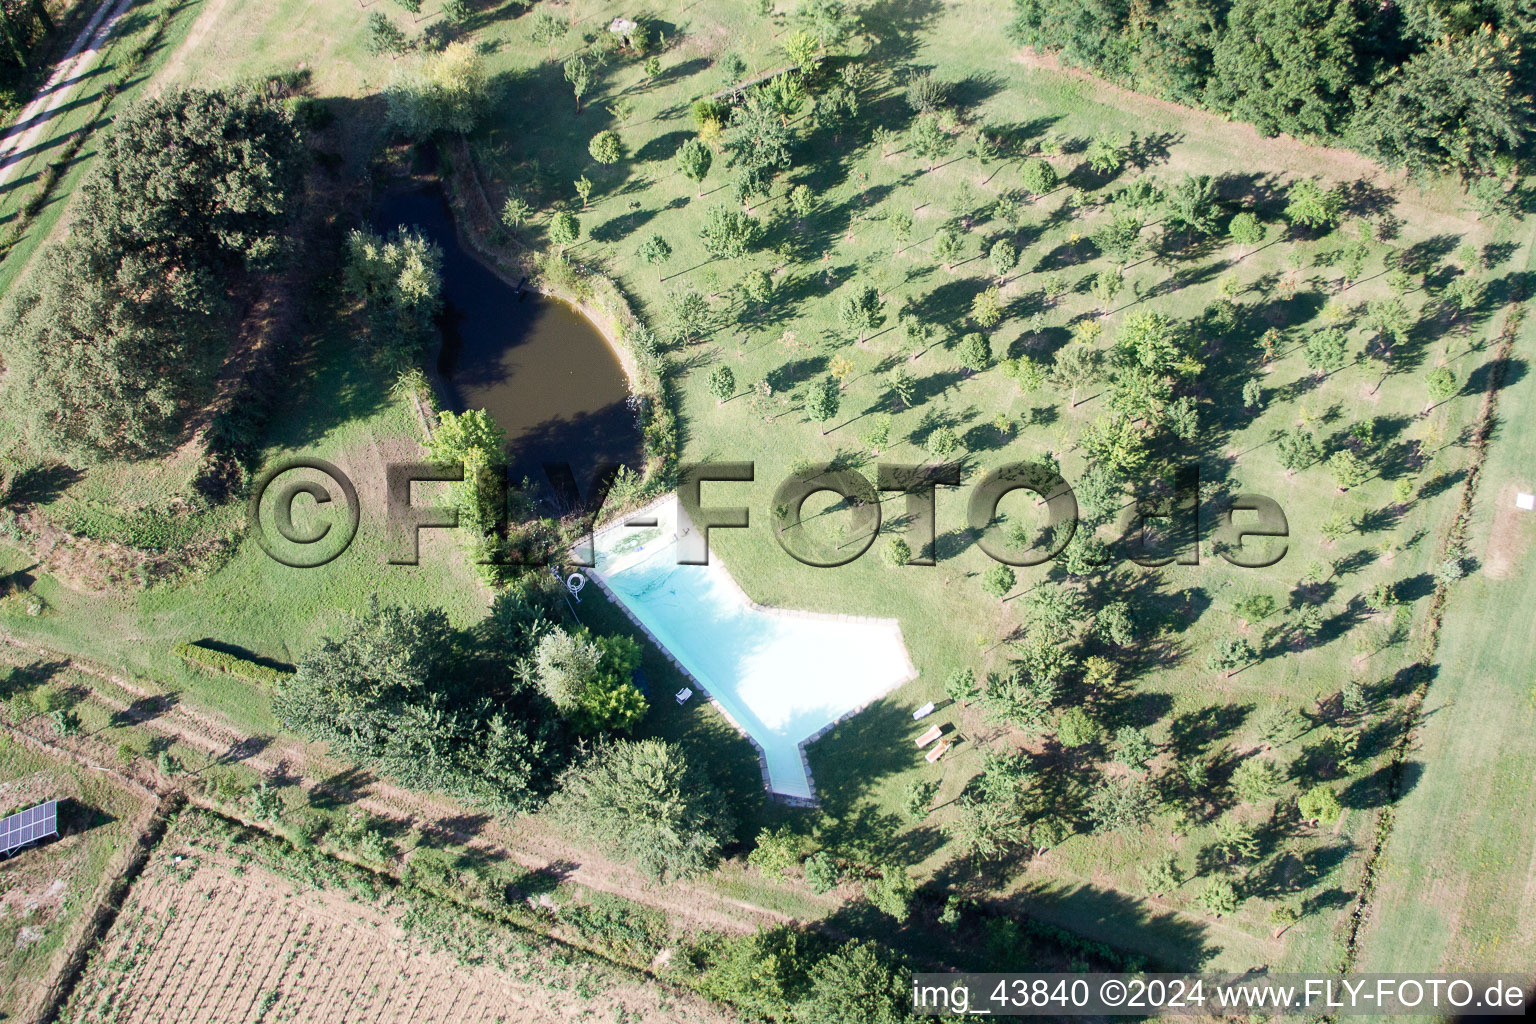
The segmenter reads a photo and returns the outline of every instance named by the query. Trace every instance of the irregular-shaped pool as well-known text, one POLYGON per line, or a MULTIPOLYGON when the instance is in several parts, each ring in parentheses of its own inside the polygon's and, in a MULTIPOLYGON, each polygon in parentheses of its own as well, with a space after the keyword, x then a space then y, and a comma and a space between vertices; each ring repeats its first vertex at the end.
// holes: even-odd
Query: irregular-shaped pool
MULTIPOLYGON (((916 676, 896 620, 770 608, 752 603, 713 553, 708 566, 677 565, 676 541, 694 528, 672 495, 653 506, 599 532, 595 540, 596 567, 590 575, 676 664, 695 680, 706 696, 759 748, 766 789, 794 801, 814 800, 814 785, 802 748, 843 719, 916 676), (656 525, 632 526, 628 523, 650 519, 656 525)), ((657 694, 652 699, 669 700, 673 695, 657 694)))

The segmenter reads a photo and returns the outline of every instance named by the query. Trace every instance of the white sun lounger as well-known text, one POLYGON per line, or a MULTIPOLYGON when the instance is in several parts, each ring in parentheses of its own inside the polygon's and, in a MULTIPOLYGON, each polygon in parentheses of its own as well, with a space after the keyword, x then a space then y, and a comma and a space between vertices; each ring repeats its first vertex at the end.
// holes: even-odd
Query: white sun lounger
POLYGON ((914 720, 920 720, 925 717, 934 712, 936 705, 932 702, 928 702, 914 711, 912 716, 914 720))
POLYGON ((922 748, 938 739, 942 736, 942 727, 939 725, 935 725, 915 740, 917 748, 922 748))
POLYGON ((693 692, 690 688, 684 687, 678 691, 675 696, 676 700, 679 705, 683 704, 692 697, 693 692))
POLYGON ((943 756, 952 745, 950 742, 946 741, 935 747, 926 755, 927 762, 933 763, 943 756))

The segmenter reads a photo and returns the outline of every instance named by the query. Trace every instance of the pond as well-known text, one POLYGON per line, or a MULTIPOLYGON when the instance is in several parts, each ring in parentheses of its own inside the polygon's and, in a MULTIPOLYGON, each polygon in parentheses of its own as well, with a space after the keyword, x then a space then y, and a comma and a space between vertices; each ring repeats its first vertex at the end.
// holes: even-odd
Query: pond
POLYGON ((443 250, 443 310, 439 321, 443 342, 431 376, 441 398, 454 411, 485 408, 508 435, 508 453, 514 477, 544 482, 543 462, 569 462, 585 495, 596 467, 609 462, 641 469, 639 438, 625 374, 613 350, 595 326, 571 306, 526 287, 520 290, 489 269, 460 244, 450 209, 440 189, 429 187, 395 193, 382 199, 373 218, 373 229, 383 235, 402 225, 417 230, 443 250))

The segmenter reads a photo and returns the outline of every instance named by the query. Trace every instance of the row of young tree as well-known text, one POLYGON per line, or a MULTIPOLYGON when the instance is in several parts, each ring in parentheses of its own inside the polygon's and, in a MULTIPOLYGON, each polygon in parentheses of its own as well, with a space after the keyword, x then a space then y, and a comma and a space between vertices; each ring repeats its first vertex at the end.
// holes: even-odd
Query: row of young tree
POLYGON ((6 401, 27 412, 34 447, 78 458, 112 455, 138 456, 160 450, 175 437, 190 410, 205 400, 230 343, 234 292, 247 273, 271 266, 282 252, 304 165, 301 138, 288 106, 259 89, 176 90, 127 107, 115 120, 78 195, 67 235, 49 245, 0 310, 0 332, 7 368, 6 401))
POLYGON ((1011 34, 1019 43, 1051 51, 1123 84, 1183 103, 1210 108, 1253 124, 1266 134, 1283 132, 1304 138, 1346 143, 1390 165, 1418 172, 1454 172, 1465 177, 1508 172, 1529 147, 1536 60, 1529 46, 1536 32, 1536 12, 1518 0, 1481 0, 1458 4, 1413 0, 1392 4, 1370 4, 1347 0, 1184 0, 1140 7, 1125 0, 1015 0, 1011 34))

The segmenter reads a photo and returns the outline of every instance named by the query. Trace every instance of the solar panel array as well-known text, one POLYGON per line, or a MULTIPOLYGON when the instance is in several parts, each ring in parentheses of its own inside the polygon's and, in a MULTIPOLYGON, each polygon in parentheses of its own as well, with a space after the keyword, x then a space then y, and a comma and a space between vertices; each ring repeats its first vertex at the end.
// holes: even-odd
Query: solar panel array
POLYGON ((57 800, 50 800, 7 817, 0 821, 0 857, 8 856, 26 845, 57 834, 57 800))

